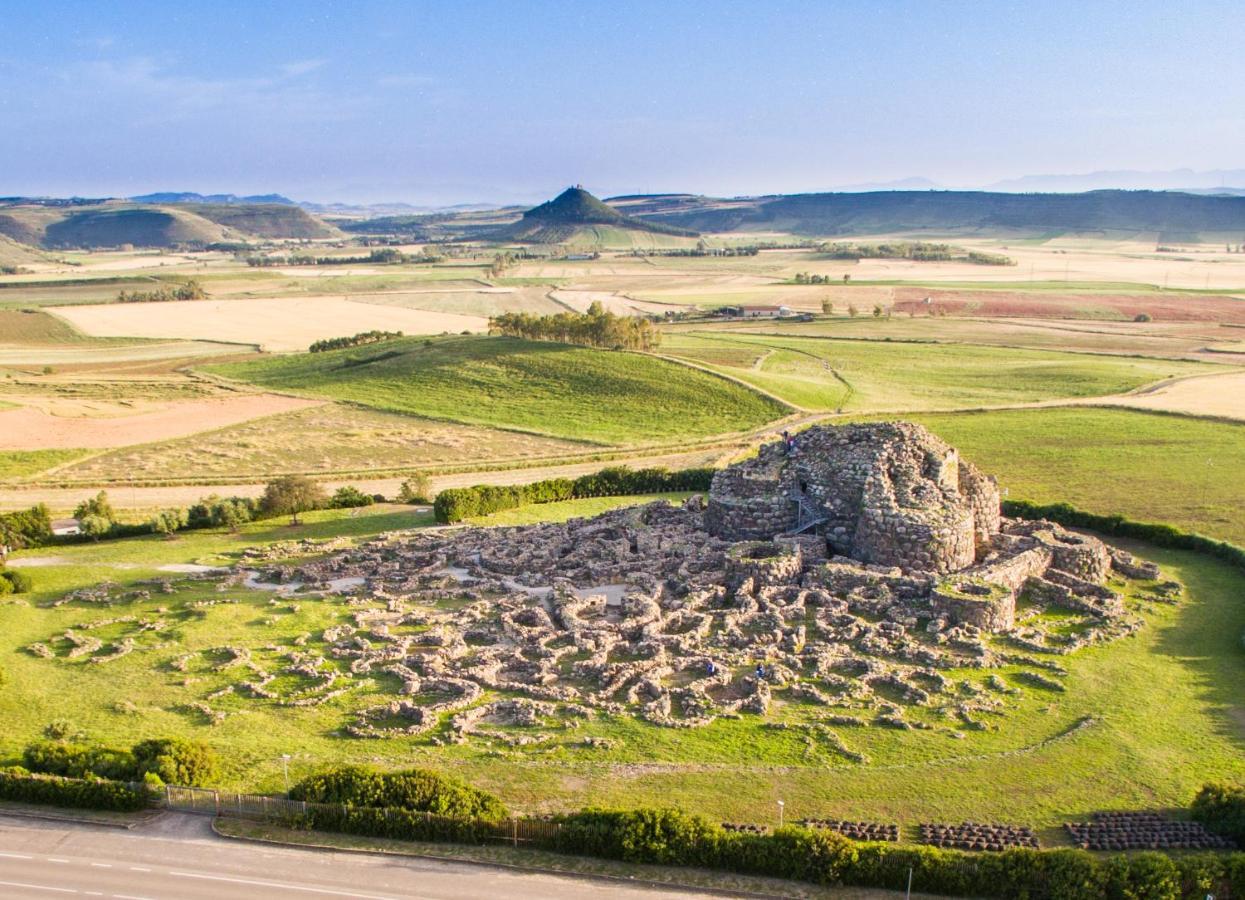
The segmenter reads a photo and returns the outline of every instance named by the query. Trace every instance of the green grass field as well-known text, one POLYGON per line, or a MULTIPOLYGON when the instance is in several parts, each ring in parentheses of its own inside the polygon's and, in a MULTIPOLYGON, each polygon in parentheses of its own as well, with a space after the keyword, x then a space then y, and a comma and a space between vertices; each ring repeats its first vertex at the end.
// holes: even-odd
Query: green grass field
POLYGON ((1050 399, 1093 397, 1124 392, 1169 377, 1215 371, 1202 363, 1024 350, 1009 348, 894 342, 689 333, 667 334, 662 349, 664 353, 703 362, 809 410, 928 410, 1018 404, 1050 399), (758 353, 748 365, 730 365, 722 362, 723 350, 758 353))
MULTIPOLYGON (((18 479, 37 474, 51 468, 71 461, 85 455, 88 451, 71 449, 52 449, 48 450, 22 451, 0 450, 0 480, 18 479)), ((11 404, 0 403, 0 408, 11 404)))
MULTIPOLYGON (((781 798, 789 816, 840 816, 881 821, 988 819, 1040 826, 1048 843, 1060 840, 1057 824, 1096 810, 1182 806, 1204 780, 1245 777, 1245 709, 1235 688, 1245 673, 1239 638, 1245 627, 1244 576, 1220 564, 1186 554, 1138 548, 1188 585, 1189 599, 1179 607, 1152 606, 1139 635, 1062 658, 1069 671, 1066 694, 1026 688, 998 719, 999 727, 952 741, 946 733, 838 727, 842 740, 869 755, 868 763, 853 763, 789 730, 766 728, 752 715, 690 730, 656 728, 629 717, 599 717, 549 745, 499 750, 481 743, 438 747, 423 738, 359 741, 338 732, 347 711, 376 701, 368 685, 320 707, 286 708, 231 694, 209 702, 228 717, 213 727, 188 704, 239 678, 240 671, 215 671, 213 647, 248 646, 265 662, 262 646, 320 630, 351 612, 343 598, 282 600, 264 592, 235 588, 222 593, 211 582, 179 581, 175 595, 158 595, 103 609, 76 604, 46 609, 37 603, 104 578, 126 585, 162 574, 160 567, 172 563, 227 564, 246 545, 280 540, 366 534, 429 523, 429 514, 398 507, 312 513, 302 529, 277 522, 249 524, 241 534, 191 532, 175 541, 147 538, 22 552, 44 564, 27 569, 37 580, 38 594, 1 607, 0 662, 9 677, 0 698, 0 755, 13 756, 52 719, 65 718, 96 740, 124 745, 146 736, 184 734, 212 742, 227 760, 222 786, 279 791, 282 753, 292 753, 291 774, 295 778, 334 760, 429 766, 455 772, 498 793, 523 810, 545 810, 583 805, 677 805, 727 820, 769 822, 781 798), (126 615, 160 616, 174 625, 158 637, 140 637, 138 650, 117 661, 97 665, 65 658, 57 635, 72 627, 126 615), (167 666, 174 657, 196 649, 206 656, 186 673, 167 666), (22 649, 37 640, 59 647, 55 660, 40 659, 22 649), (185 603, 223 598, 237 601, 189 614, 185 603), (588 749, 581 740, 590 735, 613 740, 611 749, 588 749)), ((613 498, 527 508, 492 517, 490 525, 595 513, 630 499, 613 498)), ((799 722, 815 708, 796 702, 778 706, 779 721, 799 722)), ((125 623, 94 630, 104 640, 115 640, 125 623)), ((949 677, 981 679, 980 671, 948 673, 949 677)))
POLYGON ((353 402, 380 410, 603 443, 652 443, 746 430, 782 416, 787 411, 780 404, 739 385, 687 367, 648 356, 497 337, 457 337, 432 340, 407 339, 359 349, 263 359, 255 362, 208 367, 213 373, 269 387, 353 402))

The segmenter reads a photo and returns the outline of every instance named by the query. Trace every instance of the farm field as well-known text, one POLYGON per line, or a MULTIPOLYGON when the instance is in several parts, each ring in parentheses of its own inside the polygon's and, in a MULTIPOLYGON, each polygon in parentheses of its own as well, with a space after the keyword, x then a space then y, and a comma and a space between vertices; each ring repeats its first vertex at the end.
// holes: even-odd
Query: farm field
POLYGON ((303 350, 314 341, 372 329, 399 331, 414 334, 484 330, 487 323, 483 317, 373 305, 361 305, 349 300, 323 297, 300 299, 250 299, 243 301, 205 301, 126 304, 84 305, 55 308, 58 313, 88 335, 99 336, 195 339, 254 345, 266 350, 283 351, 303 350), (245 308, 235 307, 234 303, 245 303, 245 308))
POLYGON ((212 373, 265 387, 354 402, 376 409, 602 443, 648 444, 747 430, 784 415, 788 410, 779 403, 726 380, 650 356, 504 338, 456 337, 424 341, 405 339, 353 350, 277 358, 207 368, 212 373))
POLYGON ((57 472, 57 480, 104 484, 125 481, 168 481, 249 477, 259 480, 285 473, 321 474, 459 464, 468 461, 479 464, 583 453, 585 444, 520 433, 386 413, 346 405, 320 403, 171 441, 128 447, 95 456, 57 472))
POLYGON ((667 337, 661 352, 706 363, 808 410, 911 410, 1005 405, 1123 393, 1161 379, 1201 373, 1208 370, 1194 363, 1047 352, 964 345, 957 346, 878 341, 862 341, 680 332, 667 337))
MULTIPOLYGON (((213 426, 221 427, 278 413, 318 405, 316 401, 272 394, 241 393, 183 400, 156 400, 141 404, 133 400, 118 404, 108 399, 84 400, 79 397, 53 400, 23 398, 24 402, 19 408, 0 411, 0 450, 35 450, 43 448, 73 448, 96 449, 120 447, 200 433, 213 426)), ((114 385, 113 390, 126 390, 126 385, 114 385)))
POLYGON ((685 331, 704 334, 737 333, 871 340, 884 340, 963 344, 1197 360, 1228 365, 1245 365, 1245 344, 1239 347, 1230 341, 1234 330, 1217 324, 1189 323, 1078 322, 1043 319, 915 318, 904 316, 875 318, 869 315, 852 318, 842 314, 846 307, 838 305, 839 315, 808 322, 788 322, 780 320, 738 321, 670 326, 678 334, 685 331))

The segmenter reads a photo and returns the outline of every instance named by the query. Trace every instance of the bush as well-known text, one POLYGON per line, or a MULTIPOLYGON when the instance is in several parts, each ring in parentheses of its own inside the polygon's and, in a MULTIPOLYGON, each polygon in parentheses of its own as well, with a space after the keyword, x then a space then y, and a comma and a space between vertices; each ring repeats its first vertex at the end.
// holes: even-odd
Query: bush
POLYGON ((6 582, 9 586, 9 592, 17 594, 30 592, 33 588, 33 581, 29 575, 21 571, 9 569, 0 571, 0 579, 6 582))
POLYGON ((1191 809, 1192 818, 1201 823, 1209 830, 1233 841, 1239 846, 1245 847, 1245 787, 1220 784, 1207 784, 1199 791, 1194 800, 1191 809))
POLYGON ((1104 863, 1105 877, 1105 890, 1103 896, 1116 900, 1177 900, 1182 897, 1180 872, 1176 864, 1170 857, 1155 851, 1144 851, 1135 854, 1112 857, 1104 863))
POLYGON ((368 506, 375 502, 373 496, 362 492, 352 486, 342 486, 331 496, 327 504, 329 508, 339 509, 344 508, 356 508, 368 506))
POLYGON ((312 776, 295 785, 289 794, 292 799, 318 803, 343 804, 354 807, 389 808, 460 818, 478 818, 493 821, 505 818, 509 813, 499 799, 456 779, 423 769, 416 769, 394 772, 382 772, 362 766, 342 766, 312 776))
POLYGON ((401 503, 416 504, 426 503, 432 495, 430 479, 426 473, 414 473, 403 481, 397 498, 401 503))
POLYGON ((139 773, 133 754, 126 751, 63 740, 38 740, 28 745, 23 752, 23 765, 32 772, 74 778, 82 778, 92 776, 122 780, 133 780, 139 773))
POLYGON ((708 468, 687 469, 673 472, 660 468, 633 470, 627 467, 609 467, 598 472, 585 475, 573 480, 559 478, 512 486, 484 485, 448 489, 439 493, 434 504, 434 513, 438 522, 451 523, 533 503, 546 503, 580 498, 683 491, 707 490, 715 470, 708 468))
POLYGON ((131 748, 138 774, 155 773, 164 783, 188 786, 200 786, 209 783, 217 772, 218 764, 215 752, 204 743, 177 738, 144 740, 131 748))
POLYGON ((146 789, 135 789, 117 782, 98 779, 70 779, 54 776, 23 774, 17 767, 0 772, 0 799, 11 801, 52 805, 56 806, 130 812, 144 809, 149 804, 149 794, 146 789))

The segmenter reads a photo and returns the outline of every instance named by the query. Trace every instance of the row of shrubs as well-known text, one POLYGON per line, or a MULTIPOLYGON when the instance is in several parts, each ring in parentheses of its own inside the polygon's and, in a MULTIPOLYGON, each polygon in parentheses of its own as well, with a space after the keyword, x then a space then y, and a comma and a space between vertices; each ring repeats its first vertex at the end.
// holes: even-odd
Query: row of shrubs
POLYGON ((673 810, 644 809, 627 811, 589 810, 563 817, 549 849, 639 863, 691 866, 797 880, 822 885, 843 885, 894 890, 905 890, 911 869, 914 890, 957 896, 1046 898, 1153 898, 1159 900, 1215 896, 1245 897, 1245 854, 1201 854, 1174 858, 1154 851, 1099 859, 1084 851, 1012 849, 1001 853, 977 854, 923 847, 907 847, 884 843, 856 843, 831 832, 785 826, 770 834, 728 832, 700 817, 673 810))
POLYGON ((1005 516, 1029 519, 1047 519, 1065 526, 1089 529, 1103 534, 1139 540, 1162 547, 1196 552, 1220 559, 1245 571, 1245 549, 1232 543, 1189 532, 1167 524, 1139 522, 1117 515, 1101 515, 1083 511, 1067 503, 1039 504, 1022 500, 1005 500, 1001 507, 1005 516))
POLYGON ((204 743, 177 738, 163 738, 140 741, 127 750, 67 740, 43 739, 29 744, 23 751, 22 760, 24 768, 30 772, 73 778, 104 778, 122 781, 147 781, 154 785, 169 784, 196 786, 209 784, 218 772, 218 760, 214 751, 204 743))
POLYGON ((649 468, 634 470, 624 466, 608 468, 573 479, 556 478, 519 485, 480 485, 442 490, 434 501, 434 513, 438 523, 452 523, 526 505, 584 498, 667 492, 708 490, 715 470, 711 468, 700 468, 672 471, 662 468, 649 468))
POLYGON ((149 804, 150 792, 145 786, 132 786, 100 778, 69 778, 51 775, 36 775, 21 767, 11 767, 0 770, 0 800, 76 808, 129 812, 141 810, 149 804))

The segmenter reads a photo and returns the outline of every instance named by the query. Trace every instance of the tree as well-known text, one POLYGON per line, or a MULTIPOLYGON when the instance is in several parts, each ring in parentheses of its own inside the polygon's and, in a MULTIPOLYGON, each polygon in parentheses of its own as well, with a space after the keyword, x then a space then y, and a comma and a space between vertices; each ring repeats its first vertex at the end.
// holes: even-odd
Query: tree
POLYGON ((265 513, 276 515, 291 515, 291 526, 300 524, 299 513, 316 508, 325 501, 325 492, 319 484, 304 476, 292 475, 278 478, 267 484, 259 505, 265 513))
POLYGON ((858 309, 853 305, 849 305, 848 309, 848 313, 850 317, 855 318, 858 314, 858 309))
POLYGON ((80 520, 88 516, 95 516, 105 519, 110 525, 116 520, 115 513, 112 507, 106 491, 102 490, 94 497, 82 502, 75 508, 74 517, 80 520))
POLYGON ((822 300, 821 307, 823 314, 828 316, 833 314, 834 310, 834 303, 828 298, 822 300))
POLYGON ((880 304, 875 304, 872 313, 875 318, 879 318, 882 316, 883 310, 880 304))
POLYGON ((156 513, 150 520, 150 526, 153 533, 162 534, 168 539, 173 539, 177 530, 185 525, 187 520, 186 514, 184 510, 169 508, 156 513))
POLYGON ((232 533, 237 533, 241 525, 251 520, 252 516, 251 508, 245 501, 238 498, 230 498, 213 505, 211 514, 212 524, 218 527, 227 527, 232 533))
POLYGON ((430 480, 426 473, 413 473, 402 484, 397 498, 401 503, 416 504, 427 503, 432 495, 430 480))
POLYGON ((79 520, 79 525, 81 532, 93 538, 97 541, 111 531, 113 524, 111 520, 100 515, 88 513, 84 515, 76 516, 79 520))
POLYGON ((842 279, 845 285, 850 282, 851 278, 850 273, 845 273, 842 279))

